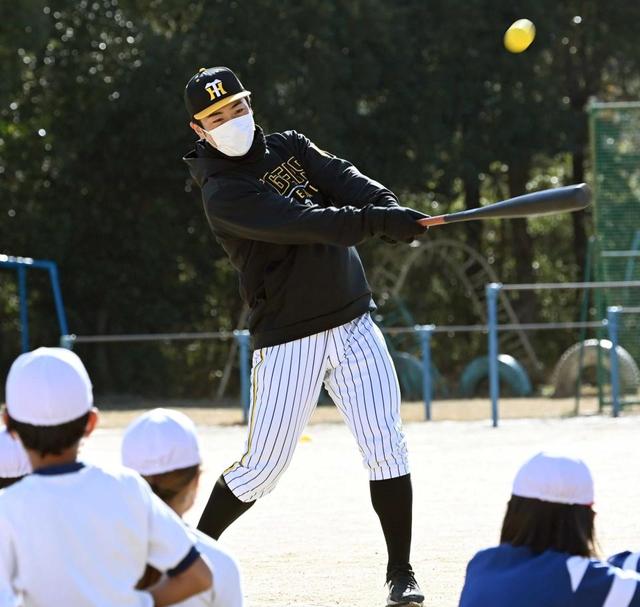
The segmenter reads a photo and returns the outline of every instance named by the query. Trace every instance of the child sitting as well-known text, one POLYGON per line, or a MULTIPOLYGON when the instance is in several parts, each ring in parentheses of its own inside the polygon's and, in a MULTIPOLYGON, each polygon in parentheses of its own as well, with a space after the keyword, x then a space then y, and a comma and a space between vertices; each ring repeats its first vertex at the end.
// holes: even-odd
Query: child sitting
POLYGON ((78 452, 81 439, 90 435, 97 424, 98 416, 93 404, 91 381, 81 361, 72 351, 58 348, 41 348, 18 357, 11 367, 7 380, 5 421, 10 431, 18 436, 27 453, 34 472, 0 494, 0 606, 28 605, 32 607, 70 606, 121 607, 170 605, 211 587, 211 573, 179 519, 153 494, 144 480, 134 472, 121 467, 110 470, 78 461, 78 452), (168 576, 147 591, 136 590, 135 585, 148 562, 168 576))
POLYGON ((594 499, 593 481, 588 467, 580 460, 540 453, 524 464, 517 473, 503 523, 499 546, 478 552, 468 565, 465 582, 460 601, 460 607, 579 607, 640 607, 640 575, 634 571, 625 571, 595 558, 594 511, 592 507, 594 499))
MULTIPOLYGON (((180 412, 159 408, 145 413, 132 422, 125 432, 122 447, 122 462, 142 475, 149 483, 154 492, 181 517, 190 509, 195 501, 201 469, 201 456, 195 426, 189 418, 180 412)), ((197 548, 211 566, 214 582, 211 589, 179 604, 185 607, 243 607, 243 597, 239 569, 234 559, 213 538, 193 529, 197 548)))

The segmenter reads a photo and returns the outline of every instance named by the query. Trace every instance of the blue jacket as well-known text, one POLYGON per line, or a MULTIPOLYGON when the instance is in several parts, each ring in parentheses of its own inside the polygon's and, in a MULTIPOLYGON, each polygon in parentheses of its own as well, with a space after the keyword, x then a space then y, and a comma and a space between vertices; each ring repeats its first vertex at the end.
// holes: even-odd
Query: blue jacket
POLYGON ((640 575, 636 570, 638 566, 638 555, 629 553, 616 555, 606 562, 549 550, 537 555, 525 547, 514 547, 509 544, 502 544, 496 547, 478 552, 468 564, 465 582, 459 603, 460 607, 640 607, 640 575), (624 570, 617 566, 625 566, 624 570))

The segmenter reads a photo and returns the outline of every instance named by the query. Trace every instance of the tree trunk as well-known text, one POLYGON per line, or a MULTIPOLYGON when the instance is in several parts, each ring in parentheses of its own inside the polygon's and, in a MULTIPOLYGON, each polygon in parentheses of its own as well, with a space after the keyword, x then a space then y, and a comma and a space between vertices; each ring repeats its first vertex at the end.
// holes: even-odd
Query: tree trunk
MULTIPOLYGON (((584 276, 585 268, 587 245, 586 220, 586 215, 585 210, 571 213, 573 228, 573 246, 575 257, 577 275, 575 277, 575 281, 582 281, 584 276)), ((580 183, 584 181, 584 163, 585 161, 583 147, 573 153, 572 157, 573 171, 573 183, 580 183)))
MULTIPOLYGON (((108 353, 108 350, 105 343, 98 343, 96 349, 96 359, 97 375, 104 391, 112 394, 115 390, 108 353)), ((96 334, 103 335, 107 333, 109 322, 109 312, 107 308, 102 307, 97 310, 96 317, 97 321, 96 326, 96 334)))
MULTIPOLYGON (((465 199, 465 206, 467 210, 480 207, 480 186, 477 174, 465 176, 463 179, 465 199)), ((466 243, 475 250, 480 250, 482 242, 483 228, 483 221, 472 221, 464 224, 466 233, 466 243)))
MULTIPOLYGON (((516 276, 515 281, 519 283, 530 283, 535 282, 535 276, 533 271, 534 251, 534 241, 528 230, 527 218, 518 218, 509 221, 511 229, 511 249, 510 254, 514 256, 516 276)), ((524 194, 529 172, 529 167, 528 163, 514 163, 510 165, 508 173, 509 193, 511 197, 524 194)), ((525 291, 518 294, 517 301, 514 303, 520 322, 531 322, 535 319, 536 303, 537 298, 534 291, 525 291)))

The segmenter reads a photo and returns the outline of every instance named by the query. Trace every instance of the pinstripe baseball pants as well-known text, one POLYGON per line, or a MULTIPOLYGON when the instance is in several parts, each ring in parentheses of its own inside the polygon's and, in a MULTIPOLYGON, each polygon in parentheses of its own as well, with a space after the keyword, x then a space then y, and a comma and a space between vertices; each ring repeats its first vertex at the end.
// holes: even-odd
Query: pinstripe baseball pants
POLYGON ((301 339, 254 351, 252 370, 252 392, 248 438, 243 456, 223 473, 225 482, 236 497, 245 502, 256 500, 273 490, 279 478, 289 465, 300 436, 316 406, 323 382, 355 438, 371 480, 383 480, 409 474, 406 444, 400 420, 400 392, 397 376, 383 336, 367 313, 341 326, 301 339))

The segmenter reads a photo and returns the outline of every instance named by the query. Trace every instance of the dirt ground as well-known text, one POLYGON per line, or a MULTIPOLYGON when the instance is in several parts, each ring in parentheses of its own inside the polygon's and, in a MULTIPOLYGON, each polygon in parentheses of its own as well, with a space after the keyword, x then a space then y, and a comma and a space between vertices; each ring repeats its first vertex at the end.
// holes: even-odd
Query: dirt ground
MULTIPOLYGON (((215 408, 204 406, 201 401, 153 401, 138 401, 131 407, 121 406, 117 408, 101 407, 102 415, 101 427, 123 427, 143 411, 155 407, 177 408, 185 412, 197 423, 208 425, 233 425, 242 423, 242 412, 240 408, 215 408)), ((504 398, 499 401, 499 415, 503 419, 565 417, 575 415, 575 402, 573 398, 557 399, 538 397, 536 398, 504 398)), ((432 402, 432 421, 475 421, 489 419, 491 415, 491 405, 489 399, 477 399, 460 400, 441 400, 432 402)), ((405 423, 425 420, 425 407, 423 402, 405 402, 402 406, 402 416, 405 423)), ((319 406, 315 411, 310 424, 340 422, 342 418, 334 406, 319 406)), ((583 397, 579 404, 580 415, 589 415, 599 412, 596 397, 583 397)))
MULTIPOLYGON (((546 400, 537 402, 501 402, 503 421, 497 430, 489 426, 489 401, 434 403, 434 418, 483 420, 420 422, 424 413, 420 404, 406 405, 404 410, 414 486, 414 534, 412 564, 427 595, 426 606, 454 607, 457 603, 467 561, 477 550, 495 543, 513 475, 524 460, 543 448, 580 455, 590 464, 596 481, 599 541, 605 554, 640 547, 640 485, 637 481, 635 449, 640 431, 640 416, 626 415, 618 419, 596 415, 568 418, 574 403, 546 400), (507 419, 519 415, 552 416, 542 419, 507 419)), ((310 440, 300 443, 292 464, 275 491, 253 507, 223 535, 222 542, 237 555, 243 569, 247 604, 254 607, 285 606, 324 607, 334 606, 371 607, 384 605, 385 549, 379 525, 369 501, 367 475, 360 462, 355 444, 344 423, 332 423, 336 417, 332 408, 320 408, 307 432, 310 440)), ((243 451, 244 433, 238 410, 185 409, 199 424, 206 468, 198 501, 186 520, 197 522, 215 477, 243 451)), ((122 425, 138 412, 104 412, 102 428, 84 446, 85 459, 117 463, 122 425)))

